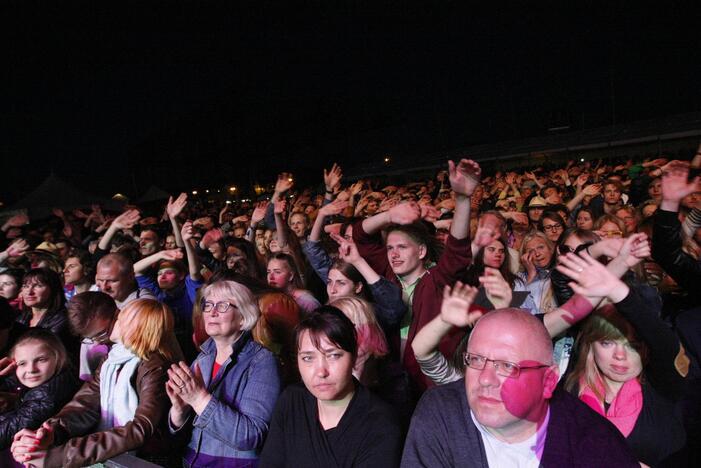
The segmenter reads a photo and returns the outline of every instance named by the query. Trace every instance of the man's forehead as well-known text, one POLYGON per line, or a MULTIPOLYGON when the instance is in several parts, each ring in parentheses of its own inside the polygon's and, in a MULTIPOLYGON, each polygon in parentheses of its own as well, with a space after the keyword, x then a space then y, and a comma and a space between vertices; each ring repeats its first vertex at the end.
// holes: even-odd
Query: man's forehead
POLYGON ((504 359, 508 358, 517 362, 524 359, 532 359, 539 354, 534 339, 532 328, 523 322, 506 315, 488 317, 489 313, 474 328, 468 343, 468 350, 474 353, 496 358, 504 359))

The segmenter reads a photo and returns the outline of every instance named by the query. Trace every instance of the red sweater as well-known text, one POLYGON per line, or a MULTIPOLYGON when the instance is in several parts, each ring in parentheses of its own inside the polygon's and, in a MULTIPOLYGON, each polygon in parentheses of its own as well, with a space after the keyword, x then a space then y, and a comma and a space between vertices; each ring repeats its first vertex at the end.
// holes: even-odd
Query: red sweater
MULTIPOLYGON (((414 291, 412 306, 413 314, 403 358, 403 365, 413 380, 422 391, 429 387, 434 385, 421 371, 411 347, 411 342, 418 331, 440 313, 444 286, 453 284, 459 279, 458 274, 466 269, 471 263, 471 253, 469 236, 463 239, 457 239, 449 235, 445 248, 437 264, 428 270, 420 280, 414 291)), ((377 273, 398 284, 399 280, 391 268, 380 232, 369 236, 362 228, 362 221, 357 221, 353 227, 353 238, 360 254, 377 273)), ((451 359, 461 339, 464 335, 464 330, 454 329, 440 343, 439 350, 447 359, 451 359)))

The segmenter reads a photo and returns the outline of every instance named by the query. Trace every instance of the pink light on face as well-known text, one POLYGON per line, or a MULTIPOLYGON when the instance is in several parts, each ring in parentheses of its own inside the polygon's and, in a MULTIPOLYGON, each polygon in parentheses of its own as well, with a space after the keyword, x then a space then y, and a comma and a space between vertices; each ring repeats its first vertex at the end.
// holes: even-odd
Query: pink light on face
POLYGON ((550 397, 552 393, 552 389, 546 391, 544 384, 544 373, 548 368, 532 369, 523 368, 542 365, 538 361, 525 360, 518 363, 522 368, 521 372, 518 378, 504 378, 501 388, 500 396, 507 411, 517 418, 533 422, 539 422, 543 414, 543 407, 546 403, 546 398, 550 397))

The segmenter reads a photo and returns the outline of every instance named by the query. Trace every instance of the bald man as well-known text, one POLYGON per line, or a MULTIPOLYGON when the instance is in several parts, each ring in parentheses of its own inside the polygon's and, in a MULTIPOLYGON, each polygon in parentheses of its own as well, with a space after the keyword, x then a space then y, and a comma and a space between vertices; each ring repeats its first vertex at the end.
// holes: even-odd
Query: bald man
POLYGON ((464 379, 429 390, 424 394, 413 416, 402 459, 402 467, 547 467, 554 466, 629 467, 639 466, 621 434, 605 419, 565 392, 555 391, 558 379, 558 368, 553 362, 552 342, 546 329, 537 318, 520 309, 500 309, 489 313, 479 320, 471 334, 465 355, 466 370, 464 379))
POLYGON ((101 258, 97 265, 95 279, 98 290, 107 294, 116 302, 117 308, 121 310, 130 302, 137 299, 157 299, 148 289, 139 287, 136 281, 132 261, 124 255, 120 253, 111 253, 101 258))

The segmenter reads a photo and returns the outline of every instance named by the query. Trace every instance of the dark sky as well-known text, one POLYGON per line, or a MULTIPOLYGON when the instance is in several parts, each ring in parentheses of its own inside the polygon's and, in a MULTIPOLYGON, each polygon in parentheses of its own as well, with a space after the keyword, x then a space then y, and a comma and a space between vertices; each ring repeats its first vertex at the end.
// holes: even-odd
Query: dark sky
POLYGON ((685 3, 667 2, 642 10, 638 2, 579 2, 577 7, 544 2, 509 2, 502 5, 476 6, 471 2, 426 2, 304 2, 304 6, 283 2, 122 1, 97 9, 102 2, 5 2, 0 9, 5 61, 0 96, 4 111, 0 120, 3 173, 0 200, 11 202, 43 179, 51 170, 95 193, 144 191, 152 181, 170 191, 264 180, 279 169, 294 169, 301 178, 320 176, 319 168, 337 158, 350 165, 391 154, 394 158, 546 133, 548 128, 565 125, 579 129, 660 116, 701 110, 701 42, 699 10, 685 3))

